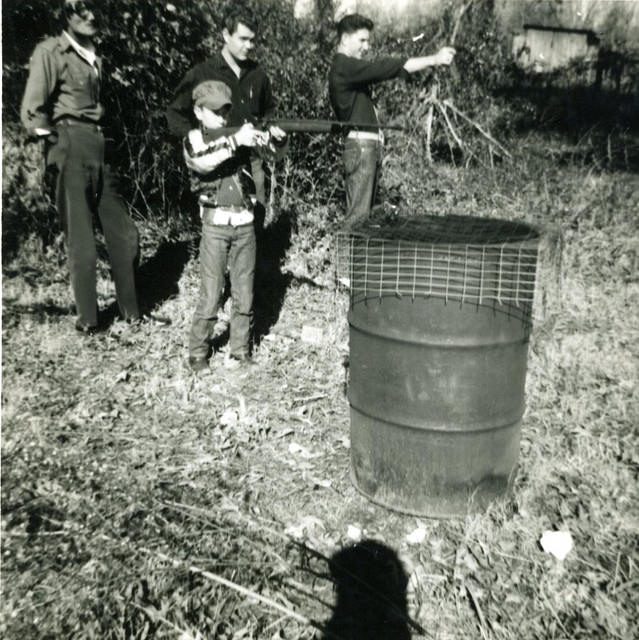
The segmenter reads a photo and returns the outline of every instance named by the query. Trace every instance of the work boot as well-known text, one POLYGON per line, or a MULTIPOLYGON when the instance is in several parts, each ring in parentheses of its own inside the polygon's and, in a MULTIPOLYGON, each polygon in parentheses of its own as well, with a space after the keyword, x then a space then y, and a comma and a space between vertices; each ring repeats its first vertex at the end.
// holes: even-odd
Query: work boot
POLYGON ((200 373, 208 369, 208 362, 206 358, 202 357, 189 357, 188 362, 191 369, 195 374, 200 373))
POLYGON ((75 330, 85 336, 93 335, 98 332, 98 327, 94 325, 86 325, 77 319, 75 323, 75 330))
POLYGON ((230 354, 226 359, 224 364, 227 369, 231 370, 235 370, 241 368, 243 369, 255 366, 255 363, 249 354, 230 354))

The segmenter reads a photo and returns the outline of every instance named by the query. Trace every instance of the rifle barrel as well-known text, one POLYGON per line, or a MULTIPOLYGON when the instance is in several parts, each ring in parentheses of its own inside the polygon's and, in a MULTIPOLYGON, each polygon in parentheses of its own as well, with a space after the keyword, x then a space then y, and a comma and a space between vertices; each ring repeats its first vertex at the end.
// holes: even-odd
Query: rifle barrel
MULTIPOLYGON (((373 124, 369 123, 335 121, 331 120, 313 119, 266 119, 254 121, 254 125, 259 129, 266 129, 271 126, 275 126, 279 127, 287 133, 305 133, 328 134, 336 135, 352 129, 359 130, 380 130, 385 129, 405 131, 405 128, 399 125, 395 125, 380 123, 373 124)), ((232 135, 238 131, 241 126, 237 125, 223 128, 218 131, 219 135, 232 135)))
POLYGON ((380 123, 373 124, 369 123, 349 122, 326 120, 298 119, 275 119, 263 121, 265 126, 277 126, 289 133, 326 133, 335 134, 352 129, 364 129, 368 130, 380 129, 405 130, 403 126, 380 123))

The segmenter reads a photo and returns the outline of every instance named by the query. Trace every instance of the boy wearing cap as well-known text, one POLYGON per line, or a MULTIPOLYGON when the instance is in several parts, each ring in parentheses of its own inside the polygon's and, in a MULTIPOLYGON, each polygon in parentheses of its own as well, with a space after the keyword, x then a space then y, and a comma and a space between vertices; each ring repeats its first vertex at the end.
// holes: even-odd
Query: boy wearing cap
POLYGON ((253 285, 256 255, 256 242, 254 224, 255 187, 251 174, 251 148, 259 148, 260 152, 276 153, 269 134, 258 130, 251 123, 232 129, 225 128, 232 104, 231 89, 224 82, 209 80, 196 85, 192 93, 193 111, 201 127, 189 131, 184 140, 184 157, 191 174, 191 188, 198 198, 202 227, 200 250, 201 285, 199 298, 192 322, 189 337, 189 365, 195 373, 207 369, 211 340, 224 287, 227 265, 229 270, 232 301, 228 364, 234 366, 250 363, 249 346, 253 316, 253 285))
MULTIPOLYGON (((221 81, 231 89, 233 104, 232 120, 229 124, 239 126, 244 123, 272 117, 275 112, 275 103, 269 78, 261 65, 251 57, 254 50, 258 32, 258 25, 250 10, 238 3, 234 4, 224 19, 222 33, 223 44, 220 50, 188 71, 178 86, 173 99, 165 112, 169 129, 173 135, 182 138, 193 125, 193 110, 192 91, 199 83, 210 80, 221 81)), ((262 159, 255 151, 251 156, 251 169, 256 187, 256 195, 263 216, 266 199, 265 174, 262 159)), ((274 138, 283 140, 287 134, 278 127, 271 126, 268 131, 274 138)))

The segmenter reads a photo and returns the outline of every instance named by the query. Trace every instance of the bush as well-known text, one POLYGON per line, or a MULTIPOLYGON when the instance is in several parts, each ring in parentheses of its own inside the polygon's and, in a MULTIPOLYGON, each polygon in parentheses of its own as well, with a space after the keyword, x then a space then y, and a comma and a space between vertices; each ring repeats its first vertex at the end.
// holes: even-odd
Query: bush
MULTIPOLYGON (((185 71, 221 46, 222 19, 228 8, 238 6, 234 0, 191 0, 173 4, 151 0, 111 0, 100 5, 102 24, 100 49, 105 57, 106 86, 103 95, 111 118, 117 168, 125 176, 124 195, 134 211, 159 233, 167 229, 193 230, 193 206, 179 149, 167 133, 164 111, 185 71)), ((486 130, 500 137, 538 124, 544 116, 524 97, 517 100, 502 88, 518 86, 524 81, 510 61, 509 43, 497 23, 492 0, 471 3, 460 23, 455 44, 458 52, 453 68, 435 72, 441 98, 451 98, 455 105, 486 130)), ((322 19, 312 24, 295 20, 289 0, 244 0, 260 26, 260 41, 256 53, 271 77, 281 117, 332 118, 327 89, 327 75, 335 44, 330 27, 330 0, 321 0, 322 19)), ((5 187, 2 192, 6 230, 2 239, 11 237, 14 245, 25 235, 41 231, 47 205, 32 180, 36 153, 18 134, 18 109, 27 74, 26 59, 38 40, 56 23, 48 0, 13 0, 2 5, 6 36, 3 43, 5 187)), ((344 199, 340 157, 341 140, 335 136, 294 135, 287 161, 277 170, 275 198, 279 213, 301 241, 298 245, 322 252, 305 260, 301 252, 293 261, 313 272, 327 264, 328 238, 341 217, 344 199)), ((433 73, 412 76, 409 82, 394 81, 380 85, 375 89, 382 119, 406 125, 409 134, 390 134, 386 154, 386 177, 381 199, 402 206, 426 196, 420 187, 427 172, 424 101, 433 83, 433 73)), ((409 56, 430 53, 447 43, 458 15, 459 3, 450 3, 436 20, 415 25, 410 36, 423 31, 425 37, 414 43, 409 36, 398 41, 397 34, 376 33, 377 53, 409 56)), ((455 115, 450 121, 466 146, 461 153, 438 111, 431 148, 435 159, 458 162, 495 160, 481 132, 455 115)))

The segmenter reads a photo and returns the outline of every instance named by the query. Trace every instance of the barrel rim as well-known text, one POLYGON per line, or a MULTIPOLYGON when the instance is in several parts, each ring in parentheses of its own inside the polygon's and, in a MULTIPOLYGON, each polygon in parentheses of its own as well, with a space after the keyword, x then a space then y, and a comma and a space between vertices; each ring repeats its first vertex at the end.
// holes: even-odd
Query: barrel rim
POLYGON ((443 215, 419 214, 412 216, 395 216, 391 218, 369 218, 352 227, 339 231, 341 235, 362 240, 386 242, 410 242, 420 245, 464 245, 482 247, 510 245, 528 245, 532 248, 537 246, 542 234, 541 229, 526 221, 489 217, 452 214, 443 215))

